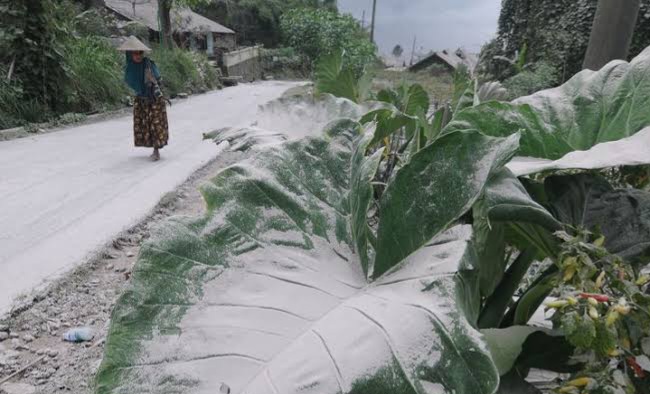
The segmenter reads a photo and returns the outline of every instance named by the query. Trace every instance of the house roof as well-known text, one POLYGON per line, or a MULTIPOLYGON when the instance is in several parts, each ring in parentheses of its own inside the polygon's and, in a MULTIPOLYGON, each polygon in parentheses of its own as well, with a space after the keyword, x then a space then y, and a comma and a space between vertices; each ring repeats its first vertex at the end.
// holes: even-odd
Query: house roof
POLYGON ((435 57, 436 57, 447 64, 454 69, 456 69, 461 65, 465 65, 472 74, 478 64, 478 56, 475 54, 468 53, 461 50, 454 51, 446 50, 441 51, 432 52, 418 60, 416 63, 408 68, 412 70, 416 70, 425 66, 435 57))
MULTIPOLYGON (((124 17, 130 20, 140 22, 152 30, 157 32, 159 31, 158 12, 158 0, 152 0, 145 2, 142 0, 137 0, 134 11, 132 0, 105 0, 106 7, 124 17)), ((175 31, 188 32, 205 32, 209 31, 214 33, 229 34, 234 34, 234 31, 220 24, 192 11, 188 8, 173 8, 171 14, 172 24, 175 31)))

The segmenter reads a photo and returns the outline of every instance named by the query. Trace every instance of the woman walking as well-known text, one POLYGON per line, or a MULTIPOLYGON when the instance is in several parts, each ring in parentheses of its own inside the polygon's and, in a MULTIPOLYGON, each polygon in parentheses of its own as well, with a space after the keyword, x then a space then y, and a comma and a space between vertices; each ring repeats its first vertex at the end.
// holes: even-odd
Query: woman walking
POLYGON ((154 162, 160 160, 160 149, 167 145, 169 136, 165 99, 160 88, 161 78, 159 71, 154 62, 145 56, 145 52, 149 52, 150 48, 133 36, 122 44, 119 50, 126 53, 125 81, 135 93, 134 106, 134 141, 136 147, 146 147, 154 149, 151 158, 154 162))

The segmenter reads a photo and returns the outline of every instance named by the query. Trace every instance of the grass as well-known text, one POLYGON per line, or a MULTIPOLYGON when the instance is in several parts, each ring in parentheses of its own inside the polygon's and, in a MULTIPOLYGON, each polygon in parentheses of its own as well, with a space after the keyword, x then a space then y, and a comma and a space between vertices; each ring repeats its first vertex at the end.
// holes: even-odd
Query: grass
POLYGON ((189 51, 178 48, 169 49, 158 47, 154 51, 151 57, 159 68, 163 81, 163 91, 168 96, 173 97, 181 93, 200 93, 217 87, 219 82, 217 73, 213 67, 209 65, 207 57, 203 54, 193 53, 189 51))
POLYGON ((105 39, 97 37, 83 37, 73 39, 67 47, 66 57, 67 61, 66 65, 71 75, 66 93, 67 107, 68 112, 96 112, 114 108, 121 105, 125 98, 129 93, 127 88, 123 82, 123 55, 116 51, 105 39))
POLYGON ((384 69, 379 69, 374 72, 375 76, 373 84, 373 90, 375 92, 387 87, 396 87, 403 83, 412 84, 416 83, 421 85, 427 92, 433 102, 444 102, 448 101, 452 98, 453 90, 453 76, 450 74, 437 76, 430 73, 425 70, 420 72, 415 73, 407 71, 399 71, 384 69))

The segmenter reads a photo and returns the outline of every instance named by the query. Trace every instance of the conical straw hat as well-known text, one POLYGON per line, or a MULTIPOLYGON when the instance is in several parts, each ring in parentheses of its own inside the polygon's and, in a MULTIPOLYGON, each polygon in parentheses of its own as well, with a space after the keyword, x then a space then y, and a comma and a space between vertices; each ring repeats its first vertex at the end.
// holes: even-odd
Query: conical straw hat
POLYGON ((135 36, 131 36, 117 49, 120 51, 135 51, 133 52, 141 51, 148 52, 152 50, 149 48, 137 38, 135 36))

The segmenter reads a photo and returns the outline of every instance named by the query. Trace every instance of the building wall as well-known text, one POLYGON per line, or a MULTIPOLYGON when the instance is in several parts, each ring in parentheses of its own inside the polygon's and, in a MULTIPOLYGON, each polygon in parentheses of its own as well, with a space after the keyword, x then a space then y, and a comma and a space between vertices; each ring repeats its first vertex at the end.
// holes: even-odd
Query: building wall
POLYGON ((236 76, 241 76, 244 80, 249 82, 263 78, 262 77, 262 66, 260 52, 261 46, 257 46, 255 47, 249 47, 223 54, 223 68, 225 69, 226 75, 231 77, 236 76))

